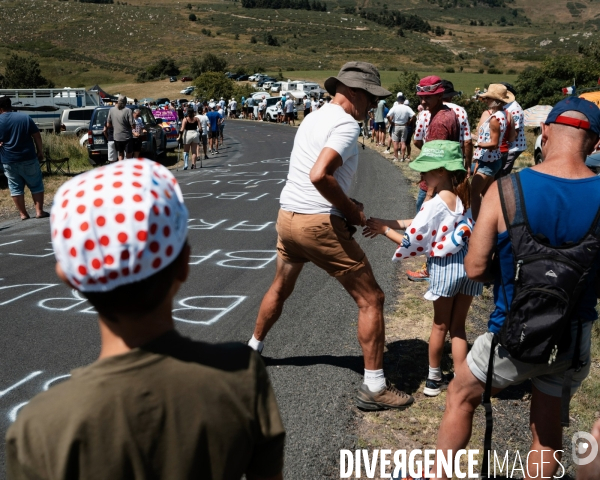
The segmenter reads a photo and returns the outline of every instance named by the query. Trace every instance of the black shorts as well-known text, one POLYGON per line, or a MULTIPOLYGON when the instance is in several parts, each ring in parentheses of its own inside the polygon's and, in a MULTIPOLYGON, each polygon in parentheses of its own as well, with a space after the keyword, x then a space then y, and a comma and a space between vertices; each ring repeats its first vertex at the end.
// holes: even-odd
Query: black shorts
POLYGON ((208 131, 209 138, 216 139, 217 139, 219 135, 219 131, 210 131, 209 133, 208 131))
POLYGON ((230 113, 230 115, 235 117, 236 115, 236 110, 231 110, 230 113))
POLYGON ((142 148, 142 140, 139 138, 134 138, 131 140, 132 152, 141 152, 142 148))
POLYGON ((119 155, 123 156, 125 153, 129 154, 133 153, 133 144, 132 140, 134 139, 128 139, 130 140, 122 141, 114 141, 116 151, 117 151, 119 155))
POLYGON ((294 113, 292 112, 286 112, 285 116, 286 116, 287 119, 294 119, 294 113))
POLYGON ((304 116, 306 117, 310 112, 310 108, 305 108, 304 111, 304 116))

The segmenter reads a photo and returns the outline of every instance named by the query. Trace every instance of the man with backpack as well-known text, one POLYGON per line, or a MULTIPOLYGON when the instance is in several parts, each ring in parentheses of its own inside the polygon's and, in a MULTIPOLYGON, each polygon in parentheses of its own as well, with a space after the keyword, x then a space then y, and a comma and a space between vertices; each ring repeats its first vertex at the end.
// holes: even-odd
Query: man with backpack
MULTIPOLYGON (((533 438, 530 454, 527 459, 529 472, 539 468, 541 477, 549 477, 557 473, 562 445, 562 425, 568 423, 568 402, 590 371, 591 324, 598 318, 595 309, 598 294, 600 237, 600 179, 585 166, 585 157, 592 152, 600 134, 600 110, 591 102, 577 98, 568 98, 555 105, 542 128, 542 147, 545 159, 543 163, 504 178, 490 187, 483 201, 481 212, 470 241, 464 266, 470 279, 480 281, 494 281, 495 309, 488 324, 488 332, 476 339, 465 363, 458 367, 454 379, 449 386, 445 412, 438 435, 437 449, 457 451, 466 447, 471 435, 474 410, 483 401, 489 421, 493 412, 488 397, 511 385, 532 379, 530 426, 533 438), (585 208, 581 208, 581 200, 585 198, 585 208)), ((491 448, 491 430, 486 435, 484 452, 491 448)), ((484 456, 482 477, 486 476, 488 456, 484 456)))

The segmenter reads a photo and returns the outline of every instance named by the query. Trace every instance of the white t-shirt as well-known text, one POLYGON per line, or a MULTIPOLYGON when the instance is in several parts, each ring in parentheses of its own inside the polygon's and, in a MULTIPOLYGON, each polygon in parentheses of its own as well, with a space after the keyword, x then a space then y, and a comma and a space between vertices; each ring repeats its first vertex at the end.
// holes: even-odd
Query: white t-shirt
POLYGON ((218 112, 221 116, 221 125, 224 125, 225 123, 225 116, 224 112, 222 108, 221 107, 218 111, 218 112))
POLYGON ((237 101, 233 100, 232 100, 229 106, 230 110, 237 110, 237 101))
POLYGON ((515 101, 505 105, 504 110, 509 112, 512 116, 514 127, 517 131, 517 135, 514 141, 509 143, 509 152, 513 153, 516 152, 521 152, 526 151, 527 147, 524 129, 524 112, 521 106, 515 101))
POLYGON ((311 103, 311 112, 314 112, 318 110, 319 106, 319 105, 318 101, 314 100, 311 103))
POLYGON ((292 99, 290 98, 288 98, 285 103, 285 109, 286 113, 293 113, 294 111, 294 103, 292 99))
POLYGON ((195 117, 199 119, 202 129, 202 134, 206 136, 209 130, 210 122, 207 116, 205 115, 199 114, 195 117))
POLYGON ((415 115, 414 111, 410 107, 396 103, 389 111, 387 116, 392 118, 395 126, 402 126, 406 125, 411 118, 415 115))
POLYGON ((281 208, 288 211, 306 214, 331 214, 343 217, 342 213, 320 194, 310 180, 310 172, 322 150, 330 147, 340 154, 343 164, 333 173, 344 193, 348 193, 358 166, 358 146, 357 142, 360 131, 358 124, 355 119, 344 111, 339 105, 327 104, 307 117, 300 125, 294 140, 294 144, 290 159, 290 166, 287 181, 280 196, 281 208))

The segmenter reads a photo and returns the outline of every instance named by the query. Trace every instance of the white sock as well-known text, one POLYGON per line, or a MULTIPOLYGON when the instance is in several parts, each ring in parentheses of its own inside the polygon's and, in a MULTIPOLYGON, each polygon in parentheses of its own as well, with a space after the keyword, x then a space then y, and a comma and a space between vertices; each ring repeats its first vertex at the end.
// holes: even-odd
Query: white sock
POLYGON ((383 369, 375 370, 370 370, 364 369, 364 379, 363 383, 368 387, 371 392, 377 392, 383 389, 386 385, 385 381, 385 377, 383 369))
POLYGON ((433 367, 429 366, 428 380, 429 379, 435 380, 437 381, 441 381, 442 379, 441 367, 433 367))
POLYGON ((256 339, 254 335, 253 335, 251 339, 248 342, 248 346, 249 346, 256 351, 260 352, 259 353, 263 350, 264 344, 263 342, 256 339))

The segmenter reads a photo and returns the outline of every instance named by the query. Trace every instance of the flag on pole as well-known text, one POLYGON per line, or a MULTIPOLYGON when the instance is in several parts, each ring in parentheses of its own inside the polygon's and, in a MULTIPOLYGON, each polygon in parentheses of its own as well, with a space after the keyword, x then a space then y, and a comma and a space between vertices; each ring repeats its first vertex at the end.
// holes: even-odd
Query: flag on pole
POLYGON ((562 88, 562 91, 563 95, 576 95, 576 88, 574 84, 573 86, 562 88))

